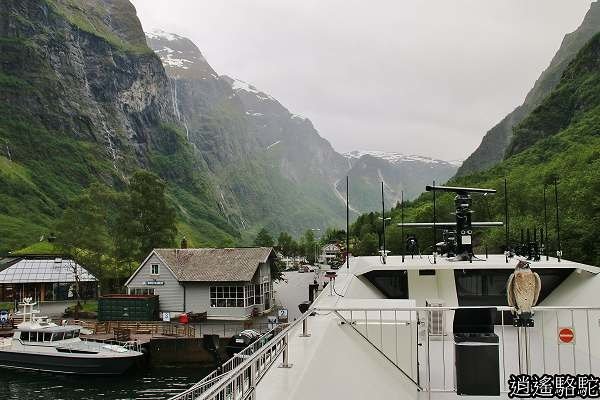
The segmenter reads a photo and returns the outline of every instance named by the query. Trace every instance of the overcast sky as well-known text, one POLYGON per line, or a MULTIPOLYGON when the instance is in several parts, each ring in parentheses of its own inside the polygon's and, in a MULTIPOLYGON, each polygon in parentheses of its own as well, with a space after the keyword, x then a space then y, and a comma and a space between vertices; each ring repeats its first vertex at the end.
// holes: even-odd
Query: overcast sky
POLYGON ((364 150, 380 150, 432 156, 450 160, 466 158, 478 145, 485 132, 520 103, 558 48, 564 35, 578 27, 592 0, 204 0, 203 0, 133 0, 145 30, 161 29, 188 37, 194 41, 217 72, 249 82, 275 97, 292 112, 309 117, 323 137, 327 138, 337 151, 364 150))

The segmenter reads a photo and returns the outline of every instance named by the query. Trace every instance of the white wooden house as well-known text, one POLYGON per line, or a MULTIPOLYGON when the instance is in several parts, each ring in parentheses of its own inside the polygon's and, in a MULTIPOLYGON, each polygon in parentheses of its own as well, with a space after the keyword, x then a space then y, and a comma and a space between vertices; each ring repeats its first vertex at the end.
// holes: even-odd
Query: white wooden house
POLYGON ((265 247, 257 248, 232 248, 214 249, 210 248, 190 249, 156 249, 151 252, 125 284, 130 294, 154 294, 159 295, 160 311, 173 313, 186 312, 207 312, 207 318, 212 319, 242 320, 251 317, 254 311, 260 313, 273 307, 271 269, 276 257, 274 249, 265 247))

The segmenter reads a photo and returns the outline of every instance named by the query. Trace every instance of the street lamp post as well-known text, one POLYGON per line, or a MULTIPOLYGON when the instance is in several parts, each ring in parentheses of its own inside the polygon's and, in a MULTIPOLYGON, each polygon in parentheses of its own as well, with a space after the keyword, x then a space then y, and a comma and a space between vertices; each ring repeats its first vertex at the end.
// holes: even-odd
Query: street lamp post
MULTIPOLYGON (((314 254, 314 263, 317 264, 317 236, 315 236, 314 254)), ((311 231, 315 232, 317 231, 321 231, 321 229, 319 228, 311 228, 311 231)))

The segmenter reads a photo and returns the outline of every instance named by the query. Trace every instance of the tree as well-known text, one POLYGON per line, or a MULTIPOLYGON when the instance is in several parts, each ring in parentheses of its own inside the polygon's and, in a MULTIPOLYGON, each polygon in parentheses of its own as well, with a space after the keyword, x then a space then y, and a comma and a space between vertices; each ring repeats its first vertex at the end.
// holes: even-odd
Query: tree
POLYGON ((328 228, 323 236, 320 241, 322 245, 323 244, 331 243, 344 242, 346 239, 346 231, 344 230, 333 228, 328 228))
POLYGON ((309 229, 304 234, 301 240, 301 244, 300 246, 302 251, 302 255, 307 259, 309 263, 313 264, 316 261, 315 256, 316 243, 314 233, 313 231, 309 229))
POLYGON ((386 242, 387 248, 391 253, 397 255, 402 254, 403 248, 404 248, 405 238, 403 238, 401 234, 402 232, 401 228, 395 225, 390 225, 386 227, 386 242))
POLYGON ((132 228, 139 243, 137 260, 140 261, 156 248, 173 246, 177 232, 175 211, 168 201, 165 192, 165 183, 155 174, 144 171, 138 171, 133 175, 129 188, 129 207, 126 211, 130 213, 134 224, 132 228))
POLYGON ((356 250, 356 255, 361 256, 376 255, 378 251, 378 238, 376 234, 372 233, 368 233, 363 237, 362 237, 358 243, 356 250))
POLYGON ((75 277, 74 294, 78 304, 75 311, 76 318, 80 307, 81 293, 79 276, 81 272, 77 266, 78 264, 84 267, 98 278, 102 279, 106 260, 104 256, 107 252, 108 234, 105 223, 106 211, 99 202, 95 201, 93 194, 98 188, 92 187, 70 201, 56 227, 57 237, 55 243, 62 253, 69 256, 72 261, 70 265, 75 277))
POLYGON ((284 256, 289 257, 295 253, 297 245, 291 235, 286 232, 281 232, 278 238, 278 247, 281 252, 284 256))
POLYGON ((265 228, 262 228, 257 235, 254 241, 254 245, 256 246, 263 247, 273 247, 274 245, 274 240, 265 228))

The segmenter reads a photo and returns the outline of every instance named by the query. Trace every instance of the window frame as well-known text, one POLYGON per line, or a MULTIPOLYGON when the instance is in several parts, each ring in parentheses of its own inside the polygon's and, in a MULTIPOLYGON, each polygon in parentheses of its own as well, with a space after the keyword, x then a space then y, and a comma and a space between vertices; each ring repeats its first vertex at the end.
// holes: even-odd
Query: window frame
POLYGON ((141 287, 130 287, 129 290, 129 294, 132 295, 154 295, 156 294, 155 290, 157 290, 155 288, 141 287))
POLYGON ((213 286, 209 286, 209 308, 246 308, 254 305, 254 289, 253 285, 217 285, 213 286))
POLYGON ((151 265, 151 269, 150 274, 154 276, 156 276, 160 275, 160 266, 158 263, 154 263, 152 264, 151 265), (155 270, 155 266, 156 268, 156 273, 155 270))

